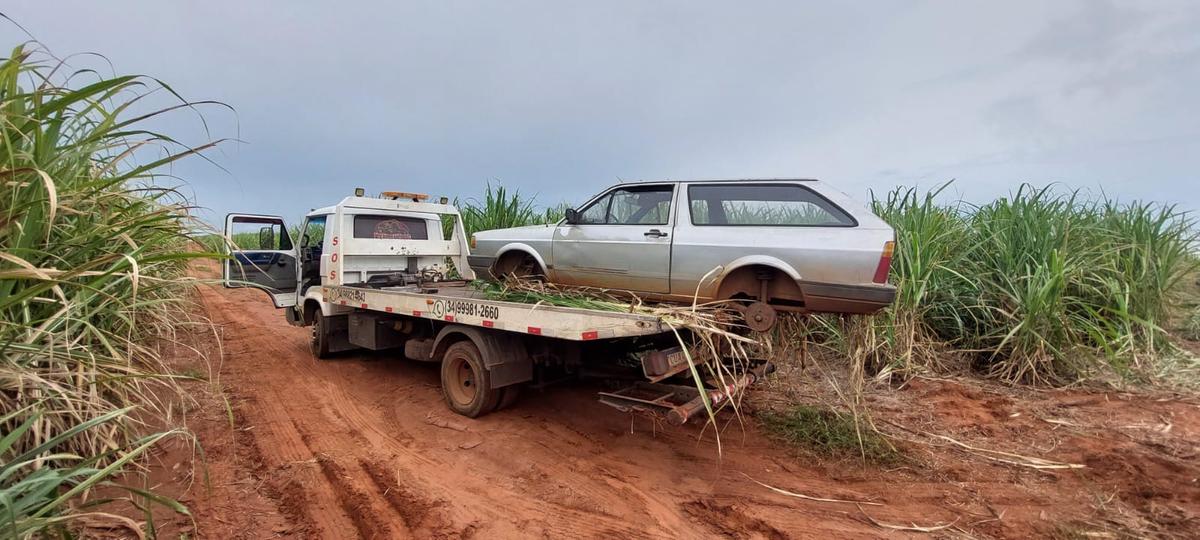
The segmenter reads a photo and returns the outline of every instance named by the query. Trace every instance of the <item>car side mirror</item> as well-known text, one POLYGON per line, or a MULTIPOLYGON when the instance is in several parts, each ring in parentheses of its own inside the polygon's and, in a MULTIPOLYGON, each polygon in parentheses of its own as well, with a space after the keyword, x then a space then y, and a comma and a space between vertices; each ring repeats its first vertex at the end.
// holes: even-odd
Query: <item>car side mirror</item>
POLYGON ((572 208, 568 208, 565 212, 565 219, 568 224, 577 224, 579 221, 579 212, 572 208))

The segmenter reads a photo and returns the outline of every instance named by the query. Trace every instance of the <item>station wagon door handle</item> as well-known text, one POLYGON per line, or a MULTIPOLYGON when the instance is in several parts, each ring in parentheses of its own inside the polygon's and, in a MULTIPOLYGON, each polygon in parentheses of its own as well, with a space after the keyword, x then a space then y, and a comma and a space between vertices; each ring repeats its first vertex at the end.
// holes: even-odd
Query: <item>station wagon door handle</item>
POLYGON ((668 234, 658 229, 652 229, 644 233, 644 236, 649 237, 660 238, 667 237, 668 234))

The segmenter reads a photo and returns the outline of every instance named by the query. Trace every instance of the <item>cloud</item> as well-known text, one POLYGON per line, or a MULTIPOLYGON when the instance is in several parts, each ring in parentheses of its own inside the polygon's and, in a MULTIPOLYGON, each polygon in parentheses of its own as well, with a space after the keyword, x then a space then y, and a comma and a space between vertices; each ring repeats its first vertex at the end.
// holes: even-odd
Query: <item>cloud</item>
MULTIPOLYGON (((1126 197, 1166 198, 1200 209, 1200 194, 1181 188, 1195 183, 1200 160, 1193 110, 1200 107, 1196 25, 1200 5, 1185 0, 1153 4, 1118 2, 903 2, 820 5, 786 2, 609 2, 588 4, 545 2, 364 2, 348 8, 285 0, 182 2, 64 0, 52 11, 36 0, 21 0, 4 10, 57 52, 104 52, 120 72, 152 73, 193 99, 219 99, 237 108, 236 118, 218 110, 206 113, 216 135, 243 138, 214 156, 229 174, 197 160, 176 167, 214 219, 233 210, 295 215, 336 200, 357 186, 471 196, 495 178, 548 204, 580 200, 618 179, 819 176, 858 197, 903 183, 929 185, 956 177, 964 195, 977 200, 1005 192, 1021 181, 1098 185, 1126 197)), ((195 143, 206 138, 195 117, 182 113, 155 126, 195 143)))

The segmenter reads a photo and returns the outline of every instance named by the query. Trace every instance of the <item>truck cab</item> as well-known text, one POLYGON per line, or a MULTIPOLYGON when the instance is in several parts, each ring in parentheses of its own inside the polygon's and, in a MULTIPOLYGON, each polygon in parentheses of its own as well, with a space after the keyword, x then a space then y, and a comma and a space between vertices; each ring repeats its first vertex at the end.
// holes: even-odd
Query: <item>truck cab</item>
POLYGON ((427 202, 427 195, 401 192, 384 192, 378 197, 365 197, 359 189, 354 196, 346 197, 336 205, 312 210, 294 230, 279 216, 235 213, 227 215, 224 233, 233 245, 223 267, 223 281, 229 287, 256 287, 268 293, 277 308, 285 309, 289 322, 299 325, 311 324, 318 310, 327 318, 349 309, 331 304, 323 298, 322 286, 369 284, 373 286, 405 285, 423 282, 438 282, 449 278, 474 279, 474 273, 466 263, 469 250, 458 211, 443 198, 438 202, 427 202), (443 216, 449 222, 450 238, 445 238, 443 216))

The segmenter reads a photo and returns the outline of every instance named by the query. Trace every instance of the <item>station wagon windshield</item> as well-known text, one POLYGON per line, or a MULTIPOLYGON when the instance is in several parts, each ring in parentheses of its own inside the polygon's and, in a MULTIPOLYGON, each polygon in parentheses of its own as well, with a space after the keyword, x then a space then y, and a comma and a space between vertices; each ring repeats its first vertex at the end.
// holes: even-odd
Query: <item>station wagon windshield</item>
POLYGON ((693 225, 776 226, 814 226, 851 227, 856 225, 855 221, 842 210, 816 193, 802 186, 785 184, 719 185, 691 185, 688 189, 691 216, 693 225))

